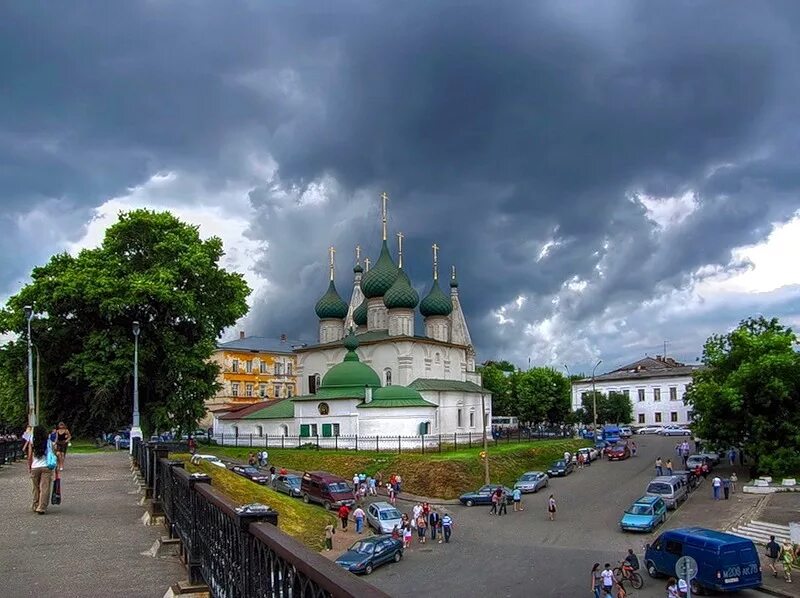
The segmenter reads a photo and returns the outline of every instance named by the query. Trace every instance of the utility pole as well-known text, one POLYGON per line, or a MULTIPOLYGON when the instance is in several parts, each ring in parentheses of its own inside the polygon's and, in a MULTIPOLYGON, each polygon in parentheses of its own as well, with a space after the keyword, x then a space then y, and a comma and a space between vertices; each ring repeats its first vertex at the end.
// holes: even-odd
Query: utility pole
POLYGON ((138 391, 138 339, 140 332, 140 326, 138 321, 133 321, 132 330, 134 337, 134 362, 133 395, 133 408, 132 425, 130 435, 130 452, 133 453, 133 438, 143 439, 143 434, 140 425, 139 400, 138 391))
POLYGON ((597 368, 602 362, 602 360, 598 360, 594 367, 592 371, 592 384, 593 406, 593 413, 594 429, 595 439, 597 439, 597 405, 595 385, 595 373, 597 368))
POLYGON ((485 395, 481 393, 482 419, 482 439, 483 449, 484 471, 484 484, 488 484, 490 483, 488 447, 487 445, 486 426, 487 420, 485 408, 485 395))
POLYGON ((35 412, 38 420, 40 417, 40 353, 38 347, 34 347, 36 350, 36 379, 35 402, 35 412))
POLYGON ((37 423, 37 416, 34 395, 33 366, 31 328, 31 322, 33 315, 33 307, 29 305, 24 307, 24 312, 27 322, 27 339, 28 361, 28 424, 35 427, 37 423))

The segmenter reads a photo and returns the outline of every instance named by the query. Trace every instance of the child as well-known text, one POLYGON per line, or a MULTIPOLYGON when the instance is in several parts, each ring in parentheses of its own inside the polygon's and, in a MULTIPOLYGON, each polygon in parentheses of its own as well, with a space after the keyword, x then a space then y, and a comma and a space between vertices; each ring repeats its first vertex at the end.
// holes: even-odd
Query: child
POLYGON ((407 523, 405 527, 403 532, 404 548, 410 549, 412 541, 412 532, 410 524, 407 523))

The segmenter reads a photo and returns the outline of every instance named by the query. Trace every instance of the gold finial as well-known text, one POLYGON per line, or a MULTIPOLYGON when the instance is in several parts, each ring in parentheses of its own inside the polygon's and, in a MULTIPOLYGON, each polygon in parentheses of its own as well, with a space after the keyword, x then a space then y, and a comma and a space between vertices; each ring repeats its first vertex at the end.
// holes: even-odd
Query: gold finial
POLYGON ((404 236, 402 232, 397 232, 398 244, 398 266, 401 270, 403 266, 402 249, 402 243, 404 236))
POLYGON ((356 245, 355 249, 356 257, 356 263, 359 264, 360 264, 360 259, 361 249, 360 245, 356 245))
POLYGON ((330 280, 333 281, 334 279, 334 258, 335 250, 333 246, 330 246, 329 248, 330 264, 329 262, 330 276, 330 280))
POLYGON ((451 268, 451 279, 455 280, 456 278, 456 269, 455 265, 452 265, 451 268))
POLYGON ((364 261, 365 263, 365 273, 368 272, 369 272, 370 268, 371 261, 369 257, 366 257, 364 261))
POLYGON ((388 195, 385 191, 381 194, 382 204, 382 235, 383 241, 387 241, 387 209, 388 195))
POLYGON ((434 280, 438 280, 438 253, 439 247, 435 242, 432 246, 433 252, 433 276, 434 280))

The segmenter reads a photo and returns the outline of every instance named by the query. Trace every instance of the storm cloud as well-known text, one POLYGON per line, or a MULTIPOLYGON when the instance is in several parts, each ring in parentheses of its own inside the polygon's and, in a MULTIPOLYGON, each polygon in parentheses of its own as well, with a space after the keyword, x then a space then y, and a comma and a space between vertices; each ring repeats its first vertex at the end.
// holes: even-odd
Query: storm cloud
POLYGON ((459 2, 305 4, 181 2, 77 3, 10 3, 0 9, 0 65, 6 92, 0 96, 0 188, 6 234, 0 244, 0 287, 12 292, 30 266, 82 235, 93 209, 166 171, 194 181, 200 195, 161 195, 164 205, 209 203, 235 186, 248 207, 244 217, 237 201, 229 213, 248 222, 240 233, 261 247, 246 263, 261 282, 246 323, 248 332, 314 339, 313 304, 326 286, 326 247, 337 246, 338 290, 349 296, 353 248, 358 242, 374 259, 380 242, 378 193, 390 192, 390 232, 404 231, 406 267, 420 292, 430 283, 430 244, 441 245, 443 265, 457 264, 463 301, 480 357, 582 366, 601 356, 608 363, 656 351, 665 337, 686 360, 698 354, 704 335, 761 309, 796 320, 800 311, 798 285, 769 296, 723 297, 707 280, 723 280, 752 266, 734 255, 736 248, 765 241, 775 225, 789 221, 799 209, 800 9, 794 3, 736 4, 619 2, 459 2), (43 214, 31 233, 24 226, 35 214, 43 214), (37 249, 22 257, 16 255, 26 243, 37 249))

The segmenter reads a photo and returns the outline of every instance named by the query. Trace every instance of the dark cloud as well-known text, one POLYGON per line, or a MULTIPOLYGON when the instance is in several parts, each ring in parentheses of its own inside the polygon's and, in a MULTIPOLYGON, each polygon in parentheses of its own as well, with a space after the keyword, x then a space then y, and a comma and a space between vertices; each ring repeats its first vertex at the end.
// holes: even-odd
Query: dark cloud
MULTIPOLYGON (((798 5, 772 2, 758 8, 677 3, 606 2, 492 3, 462 2, 407 2, 384 9, 368 2, 341 2, 332 7, 267 3, 157 2, 47 4, 32 2, 6 4, 0 11, 0 66, 6 91, 0 98, 0 189, 7 214, 22 214, 44 201, 62 201, 78 210, 93 206, 160 171, 176 170, 202 178, 209 191, 234 180, 251 182, 254 215, 248 235, 269 245, 256 267, 270 283, 251 318, 263 333, 313 334, 313 304, 325 281, 325 248, 337 244, 341 272, 356 241, 375 256, 378 242, 377 193, 385 188, 392 194, 392 228, 407 233, 407 267, 421 291, 430 278, 430 243, 439 242, 444 263, 458 263, 464 303, 474 322, 473 336, 483 352, 524 351, 488 314, 522 295, 527 298, 523 322, 558 321, 561 327, 602 338, 588 326, 611 307, 634 307, 669 289, 691 285, 693 272, 705 264, 729 265, 732 248, 763 239, 773 223, 786 220, 798 207, 798 5), (693 212, 680 222, 659 229, 635 195, 674 197, 694 192, 693 212), (275 180, 261 180, 247 167, 252 156, 270 156, 279 167, 275 180), (567 282, 589 284, 587 293, 563 291, 567 282), (555 242, 540 260, 542 245, 555 242)), ((12 269, 0 267, 0 277, 18 276, 12 269)), ((349 277, 338 288, 349 294, 349 277)))

